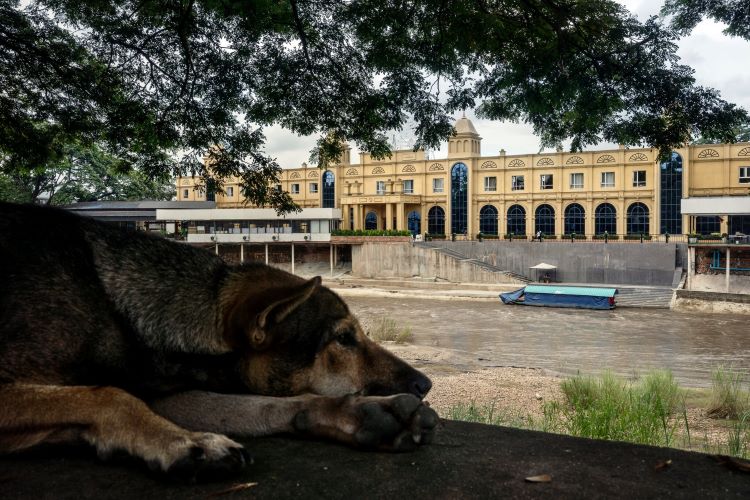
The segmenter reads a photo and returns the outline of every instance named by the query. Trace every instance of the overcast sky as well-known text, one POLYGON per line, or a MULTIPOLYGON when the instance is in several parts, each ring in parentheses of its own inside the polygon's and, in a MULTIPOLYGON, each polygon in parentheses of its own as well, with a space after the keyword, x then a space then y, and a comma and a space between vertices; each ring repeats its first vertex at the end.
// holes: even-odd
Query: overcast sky
MULTIPOLYGON (((704 21, 693 30, 690 36, 680 40, 678 53, 683 63, 693 67, 698 85, 718 89, 724 99, 750 110, 750 74, 747 70, 747 63, 750 59, 750 41, 726 36, 722 33, 723 25, 712 21, 704 21)), ((502 147, 509 154, 536 153, 540 148, 539 139, 533 134, 531 126, 521 123, 500 122, 477 119, 471 110, 467 110, 467 116, 471 119, 482 138, 482 154, 486 156, 495 155, 502 147)), ((275 126, 264 129, 267 138, 266 149, 270 155, 276 158, 283 168, 292 168, 308 161, 309 153, 315 142, 317 136, 301 137, 275 126)), ((663 2, 651 0, 617 0, 642 20, 657 14, 663 2)), ((447 156, 447 147, 443 146, 441 150, 433 153, 438 158, 447 156)), ((352 162, 359 162, 356 146, 352 143, 352 162)), ((616 145, 602 143, 595 148, 602 149, 616 145)))

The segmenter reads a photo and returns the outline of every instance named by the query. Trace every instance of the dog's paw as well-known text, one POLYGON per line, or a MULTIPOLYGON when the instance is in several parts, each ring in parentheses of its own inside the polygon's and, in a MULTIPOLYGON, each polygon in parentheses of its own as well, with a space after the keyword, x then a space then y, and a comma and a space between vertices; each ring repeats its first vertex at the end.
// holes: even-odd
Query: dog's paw
POLYGON ((293 424, 296 431, 304 435, 333 439, 347 443, 358 448, 386 451, 409 451, 421 444, 426 444, 430 442, 439 420, 436 413, 415 396, 408 394, 400 394, 392 396, 348 396, 341 398, 320 398, 313 401, 307 408, 296 415, 293 424))
POLYGON ((355 444, 364 448, 391 451, 409 451, 415 449, 418 445, 430 443, 439 420, 438 415, 415 396, 408 394, 401 394, 384 398, 364 398, 360 403, 355 403, 359 417, 359 425, 354 435, 355 444))
POLYGON ((222 435, 210 433, 190 433, 190 438, 180 442, 170 450, 170 459, 168 463, 150 463, 151 467, 160 469, 173 479, 190 482, 223 479, 237 474, 247 465, 253 463, 249 453, 238 443, 222 435))

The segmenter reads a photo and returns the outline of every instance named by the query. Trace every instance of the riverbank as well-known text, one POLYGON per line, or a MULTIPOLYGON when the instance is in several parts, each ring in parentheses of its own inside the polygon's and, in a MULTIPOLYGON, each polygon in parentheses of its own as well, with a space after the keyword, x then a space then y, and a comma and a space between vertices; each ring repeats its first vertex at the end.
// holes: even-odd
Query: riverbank
MULTIPOLYGON (((458 359, 451 354, 438 349, 420 346, 384 343, 387 348, 432 378, 433 388, 426 399, 442 418, 456 417, 451 413, 460 405, 471 405, 478 408, 492 408, 495 418, 507 426, 533 429, 544 419, 544 403, 564 400, 560 385, 566 377, 537 368, 521 367, 484 367, 477 365, 467 365, 464 359, 458 359)), ((678 417, 687 421, 688 436, 685 431, 677 431, 675 439, 675 447, 710 453, 724 453, 731 431, 727 421, 707 417, 709 394, 708 389, 682 386, 685 391, 685 412, 678 417)), ((682 421, 677 428, 682 428, 682 421)))

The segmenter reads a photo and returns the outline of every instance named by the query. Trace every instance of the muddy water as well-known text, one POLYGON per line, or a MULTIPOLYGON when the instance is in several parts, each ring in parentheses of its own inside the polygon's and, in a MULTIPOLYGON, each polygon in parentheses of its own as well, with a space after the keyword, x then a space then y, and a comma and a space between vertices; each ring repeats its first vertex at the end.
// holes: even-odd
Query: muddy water
POLYGON ((622 308, 612 311, 597 311, 509 306, 497 302, 460 300, 454 301, 374 297, 347 297, 347 301, 360 318, 370 323, 385 315, 409 324, 414 334, 414 345, 449 349, 468 366, 515 366, 541 368, 558 374, 593 373, 606 369, 628 376, 656 368, 669 368, 681 383, 692 386, 710 386, 710 373, 720 363, 750 370, 750 317, 743 315, 719 315, 622 308))

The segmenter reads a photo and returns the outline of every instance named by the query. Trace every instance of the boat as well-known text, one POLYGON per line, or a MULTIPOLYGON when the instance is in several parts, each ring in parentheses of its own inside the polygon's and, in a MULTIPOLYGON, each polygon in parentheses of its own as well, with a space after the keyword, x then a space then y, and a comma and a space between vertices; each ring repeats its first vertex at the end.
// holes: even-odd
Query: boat
POLYGON ((526 287, 510 292, 500 294, 500 298, 504 304, 512 304, 551 307, 597 309, 615 309, 615 296, 618 292, 616 288, 583 287, 554 285, 527 285, 526 287))

